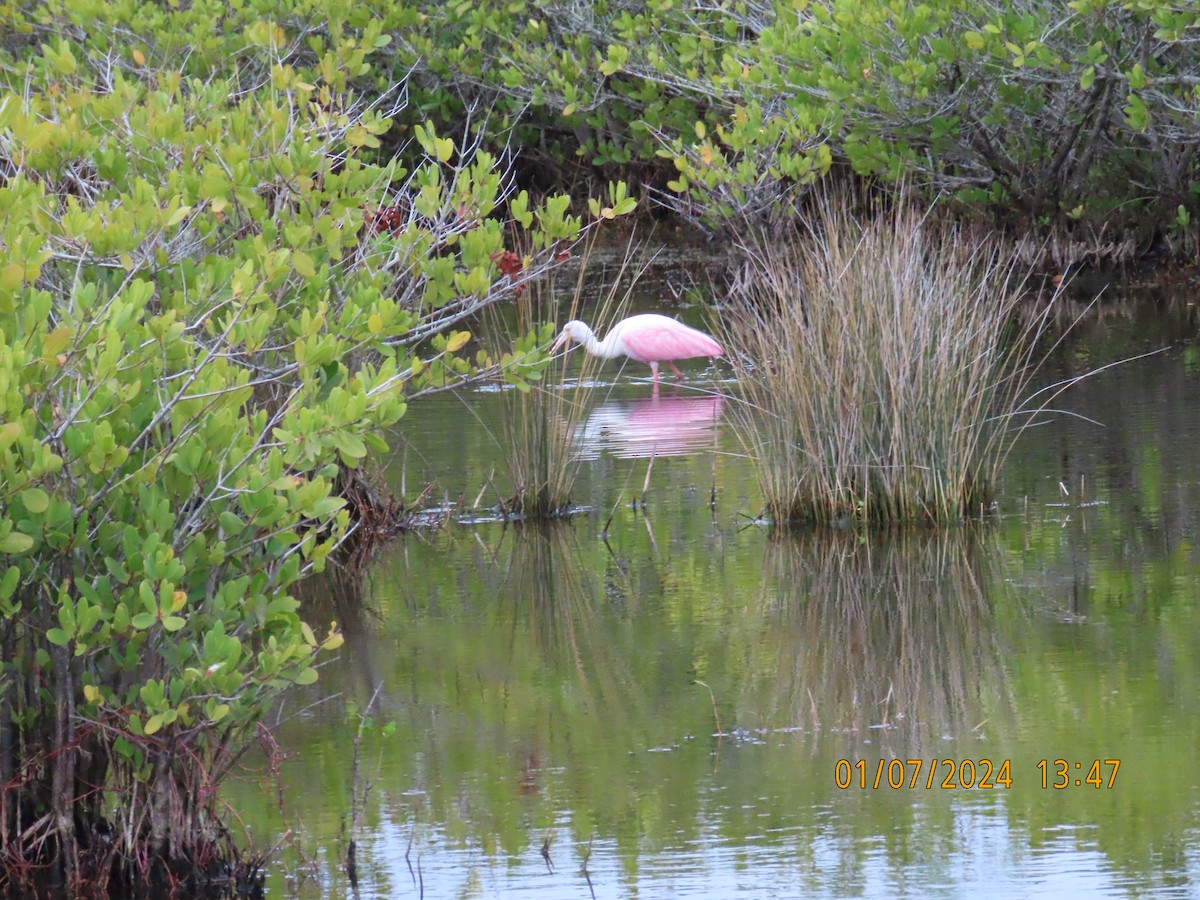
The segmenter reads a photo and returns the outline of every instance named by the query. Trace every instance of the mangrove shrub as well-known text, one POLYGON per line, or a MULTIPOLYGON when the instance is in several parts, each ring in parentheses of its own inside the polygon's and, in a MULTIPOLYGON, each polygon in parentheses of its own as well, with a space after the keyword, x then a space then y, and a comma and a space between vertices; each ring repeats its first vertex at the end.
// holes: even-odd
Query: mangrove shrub
MULTIPOLYGON (((335 622, 308 622, 290 589, 329 555, 354 527, 336 478, 387 445, 379 435, 402 418, 407 399, 498 364, 481 355, 466 358, 464 321, 561 257, 584 227, 560 196, 536 203, 513 191, 509 168, 494 156, 440 135, 407 106, 406 85, 376 61, 392 42, 377 23, 327 3, 272 5, 49 4, 5 6, 0 70, 0 865, 12 880, 61 876, 69 888, 172 874, 220 875, 232 845, 220 818, 218 787, 281 690, 316 680, 319 656, 342 642, 335 622), (404 162, 382 146, 401 126, 411 138, 404 162), (521 258, 506 249, 506 228, 525 231, 521 258)), ((536 375, 546 356, 533 340, 503 358, 504 375, 519 384, 536 375)))

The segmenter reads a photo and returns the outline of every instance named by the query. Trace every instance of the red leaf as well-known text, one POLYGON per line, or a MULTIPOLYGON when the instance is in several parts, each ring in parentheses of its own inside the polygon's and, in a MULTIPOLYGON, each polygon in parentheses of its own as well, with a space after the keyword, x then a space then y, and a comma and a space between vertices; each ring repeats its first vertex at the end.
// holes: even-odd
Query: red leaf
POLYGON ((492 254, 492 259, 501 273, 508 276, 513 279, 523 271, 524 267, 521 257, 516 252, 509 250, 492 254))

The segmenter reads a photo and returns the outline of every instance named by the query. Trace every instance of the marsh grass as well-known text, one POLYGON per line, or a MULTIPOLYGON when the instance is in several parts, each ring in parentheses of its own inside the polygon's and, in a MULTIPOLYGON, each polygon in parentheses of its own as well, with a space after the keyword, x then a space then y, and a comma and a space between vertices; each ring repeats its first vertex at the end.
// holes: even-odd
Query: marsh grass
MULTIPOLYGON (((498 501, 502 516, 512 518, 543 520, 570 515, 571 496, 582 460, 576 449, 576 436, 583 424, 597 388, 595 374, 603 362, 577 348, 574 377, 568 377, 568 365, 552 361, 539 381, 504 393, 502 423, 497 437, 512 491, 498 501)), ((516 333, 529 335, 539 331, 542 342, 550 340, 564 322, 576 317, 587 286, 594 248, 588 243, 582 252, 573 288, 563 292, 554 278, 529 283, 516 302, 516 333)), ((601 331, 627 309, 630 293, 647 266, 639 245, 629 242, 619 268, 592 315, 601 331)), ((504 334, 504 326, 494 318, 490 330, 495 334, 504 334)))
POLYGON ((1034 353, 1052 303, 1030 316, 1015 315, 1027 290, 1012 261, 994 243, 969 238, 964 231, 902 204, 859 216, 855 199, 832 192, 819 201, 806 227, 781 241, 760 232, 746 236, 747 276, 734 286, 721 329, 739 376, 741 433, 756 462, 769 516, 776 524, 946 522, 977 512, 989 504, 998 469, 1013 441, 1034 413, 1020 407, 1034 369, 1034 353))

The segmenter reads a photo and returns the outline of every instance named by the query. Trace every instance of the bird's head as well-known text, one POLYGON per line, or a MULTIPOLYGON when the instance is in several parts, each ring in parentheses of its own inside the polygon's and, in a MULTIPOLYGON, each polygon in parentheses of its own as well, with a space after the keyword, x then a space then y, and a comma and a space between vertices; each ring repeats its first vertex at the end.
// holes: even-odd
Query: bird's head
POLYGON ((586 342, 592 335, 591 329, 584 323, 578 320, 573 320, 566 323, 549 351, 554 355, 560 348, 576 343, 586 342))

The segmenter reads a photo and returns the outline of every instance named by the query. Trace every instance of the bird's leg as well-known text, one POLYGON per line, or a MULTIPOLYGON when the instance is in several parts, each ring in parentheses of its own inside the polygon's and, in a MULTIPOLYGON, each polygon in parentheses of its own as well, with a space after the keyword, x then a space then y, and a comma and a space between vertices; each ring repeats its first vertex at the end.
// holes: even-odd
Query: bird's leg
POLYGON ((668 360, 668 364, 675 374, 678 380, 682 381, 684 378, 682 371, 672 362, 668 360))
POLYGON ((657 383, 659 379, 659 363, 655 361, 651 361, 649 365, 651 369, 654 383, 657 383))

